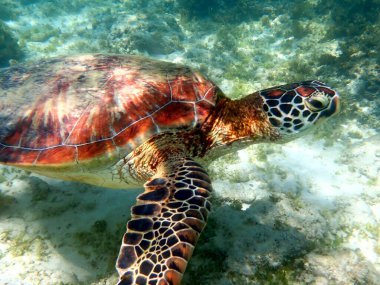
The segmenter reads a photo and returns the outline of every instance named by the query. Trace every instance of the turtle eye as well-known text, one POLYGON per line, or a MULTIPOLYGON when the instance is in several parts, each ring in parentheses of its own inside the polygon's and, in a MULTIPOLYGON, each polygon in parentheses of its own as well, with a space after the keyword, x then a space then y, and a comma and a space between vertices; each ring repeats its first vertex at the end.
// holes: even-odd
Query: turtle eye
POLYGON ((306 99, 305 104, 309 109, 310 110, 316 112, 320 111, 328 107, 330 103, 330 100, 328 96, 326 96, 324 92, 314 92, 310 97, 306 99))

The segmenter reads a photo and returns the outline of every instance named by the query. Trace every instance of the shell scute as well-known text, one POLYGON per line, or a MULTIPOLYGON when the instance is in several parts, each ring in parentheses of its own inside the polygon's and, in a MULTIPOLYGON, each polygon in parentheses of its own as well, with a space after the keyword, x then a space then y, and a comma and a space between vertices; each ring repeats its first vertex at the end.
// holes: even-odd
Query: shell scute
POLYGON ((71 146, 60 146, 52 148, 51 148, 40 151, 40 153, 36 159, 35 163, 44 164, 58 164, 63 160, 69 159, 70 161, 74 161, 76 160, 77 152, 75 147, 71 146))
POLYGON ((6 163, 21 163, 32 164, 35 162, 39 155, 40 151, 38 150, 25 149, 21 148, 16 148, 6 147, 1 150, 0 151, 0 161, 6 163))
POLYGON ((179 65, 132 56, 100 55, 82 55, 73 57, 59 58, 42 61, 37 64, 27 64, 23 67, 12 67, 0 71, 0 158, 0 163, 45 165, 74 164, 92 160, 98 157, 113 159, 121 147, 123 153, 127 153, 150 137, 168 128, 180 129, 191 128, 202 123, 210 113, 217 99, 217 89, 213 83, 198 73, 194 73, 188 68, 179 65))
POLYGON ((210 102, 206 101, 200 101, 195 104, 196 112, 197 116, 202 117, 206 117, 209 113, 210 108, 212 108, 212 106, 210 102))
POLYGON ((156 124, 162 129, 166 128, 175 127, 185 126, 189 125, 188 122, 194 122, 195 120, 194 103, 173 102, 154 114, 152 117, 156 124), (180 112, 177 110, 181 110, 180 112))
POLYGON ((194 101, 198 100, 197 95, 195 91, 193 81, 191 81, 187 78, 185 78, 182 76, 177 78, 173 81, 169 83, 171 88, 172 96, 172 100, 177 101, 194 101))
POLYGON ((127 144, 130 144, 133 148, 137 146, 136 142, 141 141, 150 137, 153 133, 152 127, 153 123, 150 117, 149 117, 138 120, 130 126, 121 132, 116 136, 115 136, 113 140, 117 146, 121 147, 127 144))
POLYGON ((92 158, 94 158, 101 155, 105 156, 107 155, 112 156, 115 152, 116 147, 111 140, 107 140, 103 141, 99 141, 92 143, 77 146, 77 160, 80 161, 86 160, 92 158))

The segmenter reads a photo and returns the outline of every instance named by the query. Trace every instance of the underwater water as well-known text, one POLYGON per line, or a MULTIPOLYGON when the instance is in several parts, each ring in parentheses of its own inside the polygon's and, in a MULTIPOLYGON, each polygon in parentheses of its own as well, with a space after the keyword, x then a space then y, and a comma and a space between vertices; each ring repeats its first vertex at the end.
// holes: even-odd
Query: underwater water
MULTIPOLYGON (((254 91, 281 84, 309 79, 318 79, 331 85, 341 94, 342 108, 340 114, 302 138, 286 144, 260 144, 220 158, 208 165, 214 188, 213 211, 186 271, 182 284, 226 285, 239 284, 380 284, 380 11, 380 0, 304 1, 197 0, 104 1, 98 0, 50 1, 0 0, 0 67, 55 56, 93 52, 135 54, 185 64, 206 74, 231 98, 239 98, 254 91)), ((131 207, 141 189, 127 191, 106 189, 82 184, 58 181, 8 167, 0 167, 0 284, 114 284, 118 278, 114 265, 131 207)))

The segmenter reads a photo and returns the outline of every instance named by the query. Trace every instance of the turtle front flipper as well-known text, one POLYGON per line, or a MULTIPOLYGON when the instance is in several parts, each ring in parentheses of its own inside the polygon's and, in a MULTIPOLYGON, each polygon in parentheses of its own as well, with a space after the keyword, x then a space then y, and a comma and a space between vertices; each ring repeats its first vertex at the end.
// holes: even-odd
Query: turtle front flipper
POLYGON ((127 226, 127 230, 123 238, 122 244, 116 265, 120 278, 118 285, 135 284, 160 285, 176 285, 180 284, 182 277, 199 236, 206 224, 208 214, 211 208, 209 200, 212 188, 209 176, 199 164, 190 159, 186 158, 176 161, 175 166, 167 167, 161 173, 157 174, 145 184, 145 192, 138 196, 136 205, 132 207, 132 217, 127 226))

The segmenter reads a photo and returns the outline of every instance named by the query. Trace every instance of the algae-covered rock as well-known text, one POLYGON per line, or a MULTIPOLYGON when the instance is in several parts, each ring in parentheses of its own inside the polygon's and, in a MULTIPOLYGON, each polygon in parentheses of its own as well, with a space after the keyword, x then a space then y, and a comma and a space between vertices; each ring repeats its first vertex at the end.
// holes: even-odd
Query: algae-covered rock
POLYGON ((16 60, 20 58, 22 53, 18 45, 17 41, 12 35, 10 30, 6 25, 6 24, 1 21, 0 22, 0 67, 6 66, 9 65, 9 61, 12 59, 16 60))
POLYGON ((15 2, 17 1, 7 0, 1 0, 0 3, 0 20, 4 20, 4 21, 17 19, 17 17, 19 14, 19 3, 15 2))
POLYGON ((229 23, 237 23, 259 19, 263 15, 265 15, 272 11, 268 8, 268 1, 235 0, 236 1, 228 0, 176 0, 177 7, 182 17, 189 20, 211 20, 216 22, 229 23))
POLYGON ((134 15, 124 16, 119 18, 117 22, 112 26, 111 32, 108 38, 108 44, 112 52, 127 53, 147 53, 153 55, 163 54, 162 55, 173 53, 173 52, 183 50, 183 42, 184 35, 174 16, 169 14, 161 15, 154 15, 136 14, 134 15))

